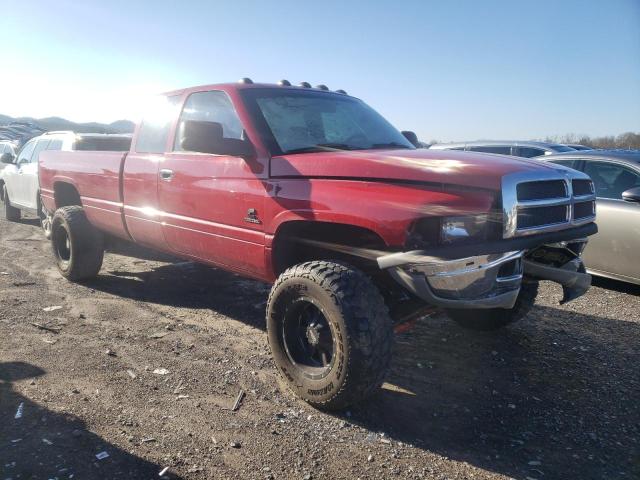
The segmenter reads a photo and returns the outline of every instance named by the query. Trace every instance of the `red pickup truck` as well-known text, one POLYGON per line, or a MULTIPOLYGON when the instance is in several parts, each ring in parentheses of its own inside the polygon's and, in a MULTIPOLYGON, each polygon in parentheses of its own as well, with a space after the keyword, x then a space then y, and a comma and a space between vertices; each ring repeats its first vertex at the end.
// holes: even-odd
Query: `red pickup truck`
POLYGON ((130 152, 42 152, 39 173, 43 208, 52 216, 52 247, 61 274, 74 282, 97 276, 102 264, 104 235, 113 236, 181 257, 273 283, 266 310, 268 338, 276 365, 292 390, 309 403, 325 409, 341 408, 361 400, 380 386, 390 360, 394 327, 424 315, 426 308, 442 308, 463 327, 492 331, 524 316, 534 303, 540 278, 562 284, 565 302, 585 293, 591 283, 580 258, 587 237, 596 232, 593 183, 584 174, 561 166, 505 156, 415 148, 415 135, 399 132, 369 106, 342 91, 329 91, 325 86, 254 84, 248 79, 235 84, 209 85, 171 92, 159 97, 136 129, 130 152))

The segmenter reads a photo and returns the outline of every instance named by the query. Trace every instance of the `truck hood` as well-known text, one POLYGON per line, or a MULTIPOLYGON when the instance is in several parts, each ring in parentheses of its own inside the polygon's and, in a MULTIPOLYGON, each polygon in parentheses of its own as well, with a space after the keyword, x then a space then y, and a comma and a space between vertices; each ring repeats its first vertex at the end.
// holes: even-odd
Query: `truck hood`
POLYGON ((545 162, 500 155, 442 150, 418 149, 414 150, 390 150, 338 151, 298 154, 275 157, 271 160, 271 177, 332 178, 363 180, 368 179, 448 184, 496 190, 501 189, 501 178, 505 175, 516 172, 554 169, 564 171, 563 167, 545 162))

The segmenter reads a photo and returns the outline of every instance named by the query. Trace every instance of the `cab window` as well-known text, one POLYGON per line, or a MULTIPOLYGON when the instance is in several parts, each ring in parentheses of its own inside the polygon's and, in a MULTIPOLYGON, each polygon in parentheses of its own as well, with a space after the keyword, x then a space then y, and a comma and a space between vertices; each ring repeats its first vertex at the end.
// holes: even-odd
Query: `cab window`
POLYGON ((197 92, 190 95, 186 101, 180 117, 174 143, 174 151, 185 151, 182 147, 182 141, 184 137, 184 128, 186 122, 218 123, 221 126, 223 138, 232 139, 243 139, 243 127, 239 119, 231 101, 226 93, 221 91, 207 91, 205 92, 197 92))
POLYGON ((162 96, 156 98, 148 108, 141 123, 136 142, 135 151, 139 153, 164 153, 166 149, 166 145, 172 121, 174 118, 176 108, 181 96, 172 96, 170 97, 162 96))
POLYGON ((622 199, 622 193, 631 188, 640 186, 640 174, 627 167, 615 163, 605 162, 588 161, 585 165, 584 172, 590 176, 594 183, 597 197, 611 199, 622 199))

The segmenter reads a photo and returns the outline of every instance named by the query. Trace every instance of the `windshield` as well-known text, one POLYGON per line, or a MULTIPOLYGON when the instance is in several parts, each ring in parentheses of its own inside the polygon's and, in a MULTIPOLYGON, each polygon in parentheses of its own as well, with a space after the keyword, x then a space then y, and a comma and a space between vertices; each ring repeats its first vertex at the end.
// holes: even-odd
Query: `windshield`
POLYGON ((342 94, 288 89, 248 89, 241 92, 244 98, 262 130, 273 154, 285 154, 337 150, 399 149, 414 149, 413 145, 397 130, 380 115, 362 101, 342 94))

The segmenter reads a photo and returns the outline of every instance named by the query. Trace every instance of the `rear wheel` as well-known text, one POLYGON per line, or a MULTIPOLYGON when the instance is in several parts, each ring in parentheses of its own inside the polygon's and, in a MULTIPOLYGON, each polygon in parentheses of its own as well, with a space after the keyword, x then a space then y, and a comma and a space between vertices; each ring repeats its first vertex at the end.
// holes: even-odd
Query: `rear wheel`
POLYGON ((347 264, 327 261, 311 261, 294 266, 283 273, 272 288, 267 307, 267 324, 269 341, 275 362, 289 388, 301 398, 316 407, 330 410, 341 409, 364 399, 381 385, 390 362, 393 337, 392 323, 381 294, 365 274, 347 264))
POLYGON ((58 209, 53 216, 51 226, 51 239, 53 252, 59 271, 63 276, 72 281, 79 281, 94 278, 98 273, 102 264, 104 251, 102 234, 89 223, 82 208, 78 206, 70 206, 58 209))
POLYGON ((21 217, 21 211, 17 208, 11 206, 10 200, 7 189, 6 185, 3 185, 3 192, 4 208, 5 218, 9 221, 19 221, 21 217))
POLYGON ((467 329, 478 331, 495 331, 523 318, 527 315, 533 306, 538 292, 538 281, 522 282, 521 289, 513 309, 480 309, 476 310, 470 309, 449 309, 446 311, 448 316, 461 326, 467 329))

